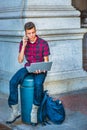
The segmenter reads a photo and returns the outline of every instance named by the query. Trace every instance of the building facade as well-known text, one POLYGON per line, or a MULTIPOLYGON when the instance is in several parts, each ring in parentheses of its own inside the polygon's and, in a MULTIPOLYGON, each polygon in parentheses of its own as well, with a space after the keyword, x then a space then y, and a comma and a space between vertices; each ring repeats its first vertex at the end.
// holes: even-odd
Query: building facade
POLYGON ((0 2, 0 62, 1 60, 0 69, 0 91, 6 93, 10 92, 9 91, 9 81, 13 74, 20 68, 25 64, 19 64, 17 60, 19 43, 22 38, 24 34, 24 24, 29 21, 33 21, 36 24, 37 30, 38 35, 48 41, 50 48, 51 53, 50 57, 50 61, 53 61, 53 63, 50 73, 49 71, 44 86, 44 88, 49 90, 49 93, 60 93, 77 90, 79 89, 86 88, 87 86, 87 72, 83 70, 83 53, 82 51, 83 37, 87 30, 86 28, 81 28, 81 24, 80 11, 76 9, 74 5, 79 5, 73 0, 62 0, 64 1, 58 0, 45 0, 47 1, 39 0, 28 0, 14 0, 16 1, 9 0, 8 4, 6 0, 0 2))

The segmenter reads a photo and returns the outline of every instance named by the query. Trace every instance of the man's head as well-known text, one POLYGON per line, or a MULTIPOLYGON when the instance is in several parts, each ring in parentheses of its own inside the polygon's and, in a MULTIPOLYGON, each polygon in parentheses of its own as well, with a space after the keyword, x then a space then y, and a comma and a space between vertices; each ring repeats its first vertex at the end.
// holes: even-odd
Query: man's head
POLYGON ((34 23, 32 22, 27 22, 24 26, 25 31, 25 35, 29 38, 30 42, 34 42, 36 38, 36 28, 34 23))
POLYGON ((33 28, 36 30, 35 24, 32 22, 27 22, 24 26, 25 31, 28 30, 29 30, 33 28))

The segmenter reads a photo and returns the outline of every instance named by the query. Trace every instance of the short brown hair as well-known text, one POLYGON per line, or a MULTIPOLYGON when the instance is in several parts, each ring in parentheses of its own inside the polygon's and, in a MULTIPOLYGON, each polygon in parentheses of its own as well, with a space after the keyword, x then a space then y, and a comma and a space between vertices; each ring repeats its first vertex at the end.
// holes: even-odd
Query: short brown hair
POLYGON ((32 22, 28 22, 24 25, 24 29, 25 31, 30 29, 35 28, 36 30, 35 24, 32 22))

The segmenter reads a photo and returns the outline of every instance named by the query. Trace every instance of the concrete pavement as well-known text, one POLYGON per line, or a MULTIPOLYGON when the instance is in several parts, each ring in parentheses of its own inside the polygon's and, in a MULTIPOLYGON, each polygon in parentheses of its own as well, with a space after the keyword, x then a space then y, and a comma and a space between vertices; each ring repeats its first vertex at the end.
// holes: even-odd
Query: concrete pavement
MULTIPOLYGON (((21 120, 21 118, 19 119, 14 123, 10 125, 5 124, 6 119, 8 118, 10 109, 9 108, 7 102, 7 100, 8 96, 1 93, 0 94, 0 123, 1 123, 10 128, 10 130, 87 130, 87 89, 83 90, 81 90, 77 91, 64 94, 53 95, 54 98, 57 98, 61 99, 64 105, 66 113, 66 117, 64 122, 60 125, 56 125, 52 123, 50 125, 48 124, 45 126, 43 126, 40 124, 35 127, 34 127, 30 125, 24 124, 21 120)), ((0 127, 0 130, 7 130, 7 128, 5 129, 4 127, 4 129, 0 127)))

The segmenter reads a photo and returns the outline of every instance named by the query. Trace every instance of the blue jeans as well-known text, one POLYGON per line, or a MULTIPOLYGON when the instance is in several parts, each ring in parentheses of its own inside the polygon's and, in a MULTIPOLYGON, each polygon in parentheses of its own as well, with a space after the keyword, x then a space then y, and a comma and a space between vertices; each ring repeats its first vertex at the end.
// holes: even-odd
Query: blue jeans
POLYGON ((11 108, 11 104, 12 105, 18 104, 18 86, 20 83, 20 86, 23 82, 24 78, 28 75, 32 75, 34 79, 34 98, 33 103, 36 105, 40 105, 42 99, 43 89, 43 84, 47 74, 47 72, 45 73, 33 74, 35 73, 29 73, 25 67, 23 68, 22 68, 18 71, 17 71, 10 81, 9 83, 9 87, 10 91, 9 89, 10 93, 9 95, 8 102, 8 103, 11 108))

